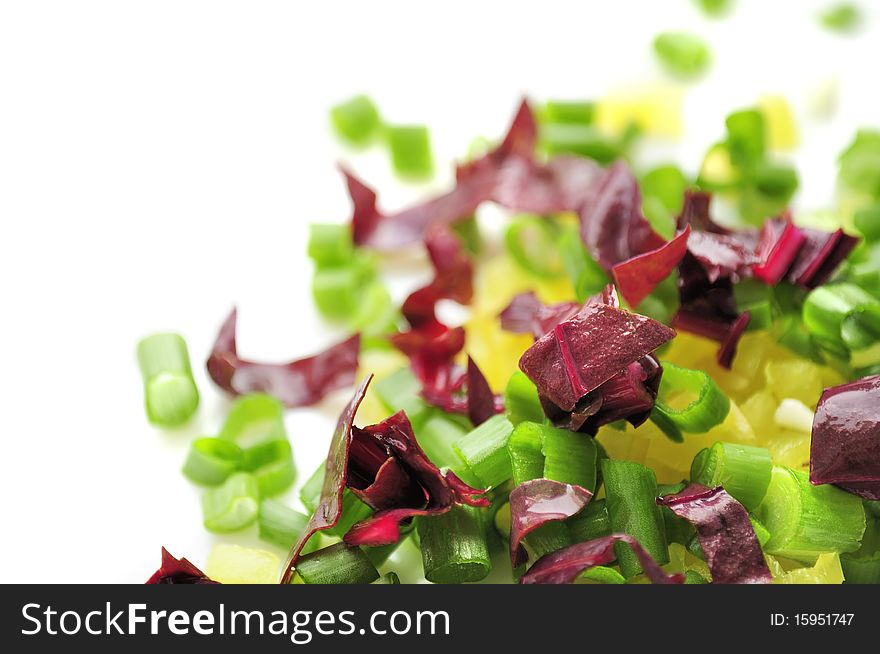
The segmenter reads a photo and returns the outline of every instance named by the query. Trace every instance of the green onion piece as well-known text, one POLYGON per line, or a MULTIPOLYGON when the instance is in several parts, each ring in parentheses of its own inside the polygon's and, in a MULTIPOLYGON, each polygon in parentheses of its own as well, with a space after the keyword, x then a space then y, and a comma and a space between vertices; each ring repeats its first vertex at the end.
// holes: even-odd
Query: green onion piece
POLYGON ((659 226, 661 235, 668 239, 675 235, 675 218, 682 209, 684 193, 688 183, 687 179, 682 171, 677 166, 670 164, 663 164, 652 169, 641 176, 641 189, 643 196, 643 208, 647 217, 656 230, 659 226))
POLYGON ((498 508, 494 514, 492 523, 496 531, 501 538, 505 540, 509 538, 511 526, 511 518, 509 502, 504 501, 498 508))
POLYGON ((161 333, 146 337, 139 342, 137 348, 137 358, 144 385, 144 401, 147 417, 150 423, 163 427, 176 427, 185 424, 195 413, 199 404, 199 394, 193 378, 186 343, 180 335, 172 333, 161 333))
POLYGON ((880 500, 866 500, 864 504, 866 515, 875 517, 876 518, 880 518, 880 500))
POLYGON ((304 506, 308 512, 313 513, 316 509, 319 503, 325 474, 325 468, 322 463, 306 481, 300 490, 299 497, 304 506))
POLYGON ((577 229, 569 229, 564 232, 559 241, 559 250, 565 270, 574 287, 577 300, 583 303, 589 296, 599 293, 610 281, 607 274, 585 249, 577 229))
POLYGON ((460 462, 453 445, 468 433, 468 429, 458 421, 441 411, 432 413, 419 429, 418 438, 419 443, 431 461, 440 468, 448 468, 457 466, 460 462))
POLYGON ((601 164, 608 164, 623 155, 623 146, 621 142, 592 125, 564 124, 542 124, 540 131, 540 145, 548 155, 573 154, 592 159, 601 164))
MULTIPOLYGON (((848 358, 848 344, 857 346, 861 343, 851 325, 845 335, 842 330, 845 319, 852 315, 857 315, 859 310, 867 306, 878 305, 878 300, 857 286, 847 283, 823 285, 811 291, 805 298, 802 313, 803 324, 809 333, 825 347, 844 358, 848 358)), ((858 323, 858 316, 854 320, 858 323)))
MULTIPOLYGON (((661 512, 663 517, 665 534, 666 532, 667 543, 678 543, 687 546, 690 541, 694 538, 696 532, 692 524, 686 520, 677 516, 667 506, 661 506, 661 512)), ((658 484, 658 496, 662 496, 679 493, 688 485, 684 482, 677 484, 658 484)))
POLYGON ((496 415, 481 424, 457 442, 453 447, 460 458, 485 488, 496 487, 511 478, 512 472, 507 447, 509 437, 513 430, 512 424, 502 415, 496 415))
POLYGON ((708 68, 711 61, 711 53, 709 47, 703 39, 694 34, 683 32, 664 32, 655 37, 653 44, 654 50, 660 62, 666 70, 674 75, 685 78, 692 78, 703 74, 708 68))
POLYGON ((432 409, 424 401, 421 397, 421 384, 408 366, 374 382, 372 386, 377 396, 387 410, 392 413, 402 410, 406 412, 416 433, 420 433, 420 428, 432 413, 432 409))
POLYGON ((346 224, 327 224, 320 223, 309 225, 309 237, 307 249, 308 256, 320 266, 343 266, 348 264, 354 254, 354 249, 350 226, 346 224))
POLYGON ((397 323, 399 314, 391 295, 385 284, 377 279, 369 283, 362 289, 360 297, 352 315, 347 317, 346 324, 351 330, 359 332, 364 339, 362 347, 366 347, 368 343, 372 345, 372 341, 367 339, 376 339, 378 343, 387 344, 384 336, 397 331, 397 323))
POLYGON ((286 440, 279 439, 259 443, 244 450, 241 465, 241 469, 252 473, 257 481, 262 498, 278 494, 288 489, 296 479, 296 470, 293 459, 290 443, 286 440))
MULTIPOLYGON (((662 514, 656 500, 658 493, 656 478, 653 471, 643 465, 630 461, 606 459, 602 461, 602 473, 606 495, 606 504, 613 533, 625 533, 635 537, 659 564, 668 563, 669 558, 662 514)), ((617 543, 615 549, 621 572, 627 579, 643 572, 641 566, 629 547, 622 543, 617 543)))
POLYGON ((399 577, 395 572, 391 571, 381 576, 377 580, 372 582, 372 584, 377 585, 398 585, 401 583, 399 577))
POLYGON ((706 584, 709 582, 704 578, 697 572, 693 570, 686 570, 685 573, 685 578, 684 585, 706 584))
POLYGON ((723 422, 729 411, 730 403, 728 398, 705 372, 677 366, 667 361, 663 361, 663 375, 658 395, 652 415, 652 420, 659 416, 685 433, 703 433, 723 422))
MULTIPOLYGON (((321 532, 328 536, 342 537, 354 524, 370 517, 374 513, 372 509, 346 488, 343 493, 341 517, 336 526, 321 532)), ((321 464, 305 483, 300 491, 300 499, 308 511, 313 514, 319 503, 325 473, 323 464, 321 464)))
POLYGON ((542 452, 545 458, 543 477, 568 484, 575 484, 594 492, 596 492, 598 451, 594 439, 582 434, 545 425, 543 427, 542 452))
POLYGON ((182 470, 183 474, 196 483, 207 485, 218 485, 224 481, 239 468, 243 455, 242 449, 236 444, 225 439, 205 437, 195 440, 191 446, 182 470))
POLYGON ((259 511, 259 486, 253 475, 243 472, 238 472, 229 476, 222 485, 209 489, 202 497, 203 524, 209 531, 220 533, 238 531, 252 524, 257 518, 259 511))
POLYGON ((256 393, 242 396, 236 399, 231 406, 225 422, 217 437, 237 442, 240 446, 245 447, 261 442, 272 440, 283 440, 287 438, 284 422, 283 406, 278 400, 267 394, 256 393))
POLYGON ((757 109, 746 109, 730 113, 725 120, 727 132, 725 145, 732 161, 735 165, 743 168, 750 169, 757 165, 763 159, 766 148, 766 132, 763 114, 757 109))
POLYGON ((613 568, 605 566, 597 566, 583 572, 574 583, 581 584, 625 584, 626 580, 618 571, 613 568))
POLYGON ((823 10, 819 15, 819 21, 822 26, 831 31, 841 33, 848 33, 856 31, 860 26, 863 18, 859 7, 853 3, 841 2, 832 5, 823 10))
POLYGON ((572 537, 573 542, 585 542, 603 536, 611 535, 612 530, 605 499, 594 499, 581 511, 567 520, 566 524, 572 537))
POLYGON ((842 554, 840 559, 845 579, 847 584, 880 584, 880 520, 872 516, 867 519, 867 527, 860 548, 856 552, 842 554))
POLYGON ((525 536, 522 541, 531 561, 533 562, 548 554, 573 544, 572 536, 566 523, 553 521, 544 524, 525 536))
POLYGON ((787 202, 791 199, 799 184, 797 172, 793 167, 763 160, 755 167, 754 180, 756 189, 765 196, 787 202))
POLYGON ((731 443, 717 442, 710 447, 699 452, 694 459, 691 468, 691 480, 711 488, 721 485, 733 497, 750 510, 757 508, 765 496, 771 478, 772 462, 770 452, 765 448, 731 443))
POLYGON ((750 513, 749 518, 760 546, 763 548, 770 539, 771 535, 768 529, 756 518, 750 513))
POLYGON ((840 166, 838 178, 843 185, 852 190, 871 196, 876 200, 880 202, 880 131, 863 129, 858 131, 853 141, 840 156, 839 160, 840 166))
POLYGON ((357 311, 361 303, 363 289, 375 276, 375 267, 372 257, 361 254, 355 254, 346 266, 321 266, 316 269, 312 278, 312 293, 313 299, 321 315, 327 318, 339 320, 349 317, 357 311))
POLYGON ((858 549, 865 527, 865 512, 859 498, 830 485, 812 486, 806 473, 774 465, 768 490, 756 513, 759 520, 769 530, 771 537, 764 547, 767 553, 812 563, 821 552, 851 552, 858 549))
POLYGON ((291 583, 310 584, 370 584, 377 580, 380 575, 365 553, 358 547, 353 547, 340 542, 328 547, 310 553, 299 558, 296 563, 296 571, 291 583))
POLYGON ((715 18, 722 16, 729 11, 731 4, 731 0, 695 0, 697 4, 707 16, 715 18))
POLYGON ((588 101, 547 101, 543 108, 541 115, 541 120, 547 123, 588 125, 594 122, 595 114, 595 103, 588 101))
POLYGON ((511 465, 513 484, 517 486, 526 481, 542 478, 544 474, 545 460, 542 450, 543 444, 544 425, 526 421, 518 424, 510 435, 507 446, 511 465))
POLYGON ((451 225, 451 229, 456 236, 461 240, 468 253, 475 256, 481 254, 483 243, 483 239, 480 231, 479 224, 475 214, 471 214, 465 218, 458 220, 451 225))
POLYGON ((563 265, 556 244, 559 238, 559 228, 552 220, 539 216, 527 214, 514 218, 505 233, 505 243, 508 251, 516 263, 525 271, 539 278, 556 278, 564 273, 563 265))
POLYGON ((330 112, 331 122, 338 136, 351 145, 360 146, 366 145, 378 135, 382 127, 379 112, 371 99, 364 95, 358 95, 332 108, 330 112))
MULTIPOLYGON (((264 499, 259 505, 258 527, 260 539, 286 549, 290 548, 306 529, 309 521, 308 516, 291 508, 278 500, 270 499, 264 499)), ((317 534, 308 540, 303 549, 304 554, 318 549, 321 535, 317 534)))
POLYGON ((491 569, 491 562, 482 519, 477 508, 463 505, 458 505, 441 515, 417 517, 415 521, 421 548, 423 564, 426 579, 434 583, 461 583, 478 581, 486 577, 491 569))
POLYGON ((405 126, 390 126, 386 128, 387 138, 392 160, 393 169, 397 175, 404 178, 421 179, 429 177, 433 172, 433 162, 429 131, 427 127, 419 125, 407 125, 405 126))
POLYGON ((535 384, 521 371, 516 371, 510 378, 507 384, 504 395, 504 403, 508 419, 514 426, 526 421, 542 423, 545 418, 540 402, 535 384))

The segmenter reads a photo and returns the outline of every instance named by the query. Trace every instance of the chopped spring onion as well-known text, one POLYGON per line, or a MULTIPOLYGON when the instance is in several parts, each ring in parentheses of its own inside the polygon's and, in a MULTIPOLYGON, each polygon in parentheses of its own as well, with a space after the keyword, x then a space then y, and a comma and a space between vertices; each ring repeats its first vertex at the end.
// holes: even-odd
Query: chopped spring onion
POLYGON ((757 517, 770 533, 771 537, 764 548, 767 553, 812 563, 821 552, 852 552, 858 549, 865 527, 865 512, 859 498, 830 485, 812 486, 806 473, 783 467, 774 466, 766 495, 757 510, 757 517))
POLYGON ((669 163, 655 167, 641 176, 640 185, 643 197, 643 211, 654 229, 667 240, 674 237, 676 229, 675 217, 679 214, 682 208, 684 193, 688 183, 684 173, 676 166, 669 163))
POLYGON ((298 584, 369 584, 375 582, 380 576, 374 565, 360 547, 349 546, 344 543, 337 543, 323 549, 312 552, 301 557, 297 560, 295 573, 291 583, 298 584))
POLYGON ((854 222, 856 227, 862 234, 868 242, 875 242, 880 240, 880 204, 876 204, 857 210, 854 215, 854 222))
POLYGON ((682 32, 665 32, 658 35, 653 42, 653 47, 659 61, 667 71, 679 77, 691 78, 701 75, 707 70, 711 60, 711 52, 705 41, 694 34, 682 32))
POLYGON ((275 584, 278 580, 278 572, 281 562, 279 558, 271 552, 230 544, 219 543, 214 545, 207 559, 205 571, 207 575, 213 580, 223 584, 275 584))
POLYGON ((865 326, 863 315, 866 308, 878 305, 878 300, 857 286, 848 283, 825 284, 811 291, 804 300, 802 316, 804 325, 809 333, 824 347, 835 353, 842 353, 844 359, 849 349, 864 349, 870 339, 870 321, 871 313, 866 314, 869 322, 865 326))
POLYGON ((312 280, 312 295, 316 305, 322 316, 338 320, 346 318, 355 313, 360 306, 364 287, 372 280, 375 274, 375 266, 372 257, 359 253, 352 257, 346 265, 338 266, 320 266, 315 270, 312 280))
POLYGON ((558 245, 564 268, 575 289, 575 296, 579 302, 583 302, 590 296, 597 294, 602 291, 610 281, 607 274, 593 257, 585 249, 578 230, 572 229, 565 231, 559 240, 558 245))
POLYGON ((443 514, 416 518, 416 526, 420 542, 425 578, 434 583, 461 583, 478 581, 486 577, 491 569, 491 561, 485 533, 485 526, 477 508, 458 504, 443 514))
POLYGON ((364 95, 358 95, 333 107, 330 112, 331 123, 339 136, 351 145, 360 146, 366 145, 378 135, 382 127, 380 116, 376 107, 370 98, 364 95))
POLYGON ((573 544, 572 538, 567 525, 563 522, 548 522, 531 532, 523 538, 522 543, 528 553, 530 561, 536 561, 545 555, 573 544))
POLYGON ((593 499, 581 512, 565 521, 574 542, 583 542, 611 534, 612 530, 605 499, 593 499))
POLYGON ((872 516, 868 519, 867 526, 860 548, 855 552, 842 554, 840 560, 847 584, 880 584, 880 520, 872 516))
POLYGON ((539 400, 536 386, 523 372, 517 371, 510 377, 504 393, 504 404, 509 421, 515 426, 525 421, 536 422, 544 422, 545 416, 539 400))
POLYGON ((858 131, 853 141, 840 156, 839 160, 840 166, 838 180, 849 189, 868 195, 880 202, 880 131, 863 129, 858 131))
MULTIPOLYGON (((259 537, 263 540, 288 550, 306 529, 309 517, 277 500, 271 499, 265 499, 260 503, 258 521, 259 537)), ((318 548, 320 539, 317 534, 307 542, 303 549, 303 553, 307 553, 318 548)))
POLYGON ((760 546, 763 548, 770 539, 771 535, 767 528, 758 520, 754 516, 750 514, 749 518, 760 546))
POLYGON ((399 577, 395 572, 391 571, 381 576, 376 580, 371 583, 374 585, 398 585, 401 583, 399 577))
POLYGON ((594 122, 596 108, 595 103, 587 101, 547 101, 543 108, 541 118, 545 123, 578 124, 586 125, 594 122))
POLYGON ((505 243, 508 251, 516 263, 525 271, 537 277, 546 278, 557 278, 565 272, 556 245, 559 238, 559 228, 552 220, 531 214, 519 216, 512 220, 505 234, 505 243))
POLYGON ((757 165, 763 159, 766 148, 766 127, 762 113, 756 109, 745 109, 731 113, 726 117, 725 122, 727 133, 725 144, 733 164, 742 168, 750 169, 757 165))
POLYGON ((225 439, 205 437, 196 439, 191 446, 182 470, 183 474, 196 483, 207 485, 218 485, 224 481, 241 466, 244 451, 235 443, 225 439))
POLYGON ((704 13, 709 16, 715 18, 722 16, 729 11, 731 4, 731 0, 695 0, 704 13))
POLYGON ((456 452, 484 488, 495 487, 511 478, 512 474, 509 456, 507 450, 507 443, 514 426, 502 415, 496 415, 481 424, 457 442, 453 447, 456 452))
POLYGON ((175 427, 185 424, 195 413, 199 404, 199 394, 193 378, 186 342, 180 335, 172 333, 160 333, 146 337, 139 342, 137 348, 137 357, 144 385, 144 400, 147 417, 151 424, 164 427, 175 427))
MULTIPOLYGON (((669 557, 662 514, 655 500, 659 493, 654 472, 641 464, 629 461, 604 459, 601 466, 606 495, 606 505, 613 533, 625 533, 635 538, 659 564, 668 563, 669 557)), ((641 573, 642 567, 630 548, 614 546, 622 575, 629 578, 641 573)))
POLYGON ((392 413, 402 410, 406 412, 415 432, 419 434, 421 426, 433 413, 433 408, 428 406, 421 396, 421 384, 415 376, 410 368, 406 367, 395 372, 374 382, 372 387, 375 391, 377 396, 387 410, 392 413))
POLYGON ((544 474, 545 459, 542 450, 543 443, 544 425, 527 421, 518 424, 511 433, 507 446, 511 465, 513 484, 517 486, 526 481, 542 478, 544 474))
POLYGON ((663 361, 663 375, 657 399, 652 414, 652 420, 674 440, 680 440, 680 432, 693 433, 703 433, 723 422, 729 412, 730 404, 729 400, 712 379, 703 371, 688 369, 663 361))
MULTIPOLYGON (((327 535, 341 537, 355 524, 370 517, 374 513, 372 509, 346 488, 344 492, 340 519, 337 525, 322 532, 327 535)), ((309 512, 313 512, 318 508, 325 471, 324 466, 322 463, 305 483, 300 491, 300 500, 309 512)))
POLYGON ((623 152, 623 144, 617 139, 610 136, 592 124, 555 124, 542 124, 540 132, 540 142, 545 151, 550 155, 565 154, 573 154, 592 159, 602 164, 608 164, 621 156, 623 152))
POLYGON ((786 202, 791 199, 798 186, 798 176, 796 170, 790 166, 771 162, 764 160, 756 165, 754 182, 756 189, 766 196, 786 202))
POLYGON ((819 15, 819 21, 822 26, 831 31, 841 33, 847 33, 852 32, 859 28, 862 21, 862 16, 861 11, 857 5, 849 2, 841 2, 832 5, 823 10, 819 15))
POLYGON ((319 266, 343 266, 348 264, 354 254, 354 249, 350 226, 343 224, 313 224, 309 225, 308 255, 319 266))
POLYGON ((575 484, 594 492, 596 491, 598 450, 594 440, 586 435, 546 425, 542 427, 542 452, 545 459, 544 463, 543 478, 570 484, 575 484))
POLYGON ((218 437, 236 442, 243 447, 270 440, 287 439, 287 434, 284 424, 283 407, 279 401, 270 395, 256 393, 239 397, 233 403, 218 437))
POLYGON ((700 451, 694 459, 691 469, 691 480, 709 488, 713 488, 720 485, 733 497, 750 510, 757 508, 765 496, 771 477, 772 464, 770 452, 764 448, 731 443, 717 442, 710 447, 700 451))
POLYGON ((292 449, 288 440, 277 439, 256 444, 244 450, 240 469, 252 473, 258 483, 261 497, 267 497, 278 494, 288 489, 295 482, 296 474, 292 453, 292 449))
POLYGON ((684 583, 685 585, 702 584, 707 584, 708 582, 701 574, 694 570, 686 570, 684 583))
POLYGON ((616 569, 605 566, 597 566, 583 572, 578 578, 575 583, 582 584, 625 584, 626 580, 616 569))
POLYGON ((441 411, 431 413, 420 427, 418 433, 418 442, 430 460, 440 468, 454 467, 459 465, 459 459, 453 445, 460 440, 467 434, 468 430, 461 421, 452 416, 441 411))
POLYGON ((429 131, 427 127, 420 125, 386 126, 387 139, 391 156, 393 169, 399 177, 414 179, 421 179, 429 177, 433 172, 433 161, 429 131))
POLYGON ((243 472, 236 472, 227 478, 222 485, 209 489, 202 497, 203 524, 209 531, 220 533, 237 531, 250 525, 256 520, 259 512, 259 487, 257 481, 253 475, 243 472))

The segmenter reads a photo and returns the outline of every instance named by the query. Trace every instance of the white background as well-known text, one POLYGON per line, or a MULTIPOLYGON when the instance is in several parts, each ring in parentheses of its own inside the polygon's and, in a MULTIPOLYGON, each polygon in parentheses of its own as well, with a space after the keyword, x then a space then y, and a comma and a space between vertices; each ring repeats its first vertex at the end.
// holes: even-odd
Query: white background
MULTIPOLYGON (((650 39, 662 29, 693 29, 707 36, 716 54, 711 76, 690 88, 685 104, 686 140, 673 151, 684 168, 694 171, 706 146, 720 137, 725 113, 753 103, 762 92, 781 92, 801 108, 811 87, 837 75, 841 109, 831 123, 802 123, 807 142, 797 156, 803 185, 797 206, 820 209, 833 201, 834 158, 859 125, 880 124, 878 13, 874 0, 861 0, 871 14, 868 33, 843 40, 816 27, 816 2, 740 0, 732 16, 722 21, 707 21, 688 0, 591 2, 284 2, 166 1, 0 2, 0 463, 0 580, 7 582, 141 582, 158 566, 161 545, 202 565, 215 538, 202 529, 198 493, 178 472, 192 435, 215 433, 226 403, 203 373, 203 363, 217 329, 233 303, 239 305, 239 350, 247 357, 281 361, 317 350, 340 336, 316 319, 309 297, 310 265, 304 255, 306 224, 347 219, 348 201, 333 163, 343 158, 380 189, 387 208, 425 192, 393 182, 382 151, 356 156, 341 149, 329 132, 325 113, 332 104, 360 90, 371 94, 389 121, 431 124, 442 187, 450 164, 476 135, 498 136, 523 92, 537 99, 592 97, 643 80, 663 79, 651 58, 650 39), (194 425, 178 434, 159 433, 146 424, 133 346, 146 332, 176 330, 187 338, 204 401, 194 425)), ((316 409, 290 411, 288 425, 298 462, 306 475, 322 460, 342 397, 335 396, 316 409)))

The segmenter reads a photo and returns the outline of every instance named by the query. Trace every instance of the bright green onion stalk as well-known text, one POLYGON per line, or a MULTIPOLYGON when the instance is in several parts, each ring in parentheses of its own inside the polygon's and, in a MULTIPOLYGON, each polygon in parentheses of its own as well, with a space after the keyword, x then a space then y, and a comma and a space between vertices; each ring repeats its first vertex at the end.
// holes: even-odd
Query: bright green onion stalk
POLYGON ((209 489, 202 497, 203 522, 206 529, 213 532, 222 533, 238 531, 252 524, 257 518, 259 511, 259 488, 256 479, 250 473, 238 472, 231 475, 222 485, 209 489))
POLYGON ((308 255, 319 266, 339 266, 348 264, 354 252, 350 225, 344 224, 314 223, 309 225, 309 237, 307 249, 308 255))
MULTIPOLYGON (((333 527, 322 532, 328 536, 342 537, 354 524, 372 516, 373 510, 350 491, 347 487, 343 493, 341 517, 338 523, 333 527)), ((305 483, 300 491, 300 499, 309 513, 313 513, 318 508, 325 471, 322 463, 305 483)))
POLYGON ((613 568, 605 566, 595 566, 581 574, 575 582, 578 584, 626 584, 626 579, 618 571, 613 568))
POLYGON ((433 412, 433 408, 428 406, 421 397, 421 384, 408 366, 374 382, 371 388, 387 410, 392 413, 402 410, 406 412, 415 432, 419 434, 421 426, 433 412))
POLYGON ((496 415, 484 422, 462 438, 452 447, 483 487, 496 487, 511 478, 512 474, 507 447, 509 437, 513 430, 512 424, 502 415, 496 415))
POLYGON ((541 121, 547 123, 588 125, 594 122, 596 107, 594 102, 586 101, 547 101, 540 112, 540 117, 541 121))
MULTIPOLYGON (((291 508, 278 500, 270 499, 264 499, 259 505, 258 527, 260 539, 288 550, 306 529, 309 520, 308 516, 291 508)), ((320 534, 315 534, 306 544, 303 549, 304 555, 319 548, 320 541, 320 534)))
POLYGON ((283 407, 277 399, 267 394, 257 393, 239 397, 233 403, 218 437, 235 442, 244 447, 271 440, 286 439, 287 435, 284 423, 283 407))
POLYGON ((610 136, 593 125, 588 124, 554 123, 542 124, 540 131, 540 145, 545 152, 550 155, 567 154, 574 154, 592 159, 602 164, 609 164, 623 154, 624 145, 616 138, 610 136))
POLYGON ((296 479, 296 470, 289 441, 278 439, 256 444, 244 450, 241 465, 241 469, 252 473, 257 481, 261 497, 269 497, 280 493, 288 489, 296 479))
POLYGON ((377 580, 372 582, 372 584, 377 585, 398 585, 401 583, 398 576, 395 572, 391 571, 381 576, 377 580))
POLYGON ((567 229, 560 238, 558 245, 564 268, 574 287, 577 300, 582 303, 590 296, 600 292, 610 281, 607 274, 586 250, 580 237, 579 229, 567 229))
POLYGON ((176 427, 185 424, 195 413, 199 404, 199 394, 193 378, 186 343, 180 335, 171 333, 161 333, 146 337, 139 342, 137 348, 137 357, 144 384, 144 400, 147 417, 150 423, 162 427, 176 427))
POLYGON ((420 125, 405 125, 401 126, 386 126, 387 143, 390 151, 393 169, 398 176, 409 179, 424 179, 431 176, 434 168, 432 151, 429 131, 427 127, 420 125))
POLYGON ((338 543, 310 553, 299 558, 296 563, 295 573, 291 583, 298 584, 368 584, 375 582, 380 576, 375 567, 361 548, 349 546, 344 543, 338 543))
POLYGON ((440 468, 451 468, 459 465, 459 458, 454 449, 454 444, 460 440, 468 433, 468 429, 452 416, 441 411, 432 412, 420 427, 418 433, 418 442, 430 460, 440 468))
POLYGON ((543 429, 542 452, 545 458, 543 476, 548 479, 570 484, 575 484, 594 492, 597 486, 597 465, 598 451, 594 439, 582 434, 545 425, 543 429))
POLYGON ((694 459, 691 468, 691 480, 711 488, 721 485, 732 496, 750 510, 756 509, 763 499, 771 478, 772 461, 769 450, 765 448, 730 443, 716 442, 711 447, 700 451, 694 459))
POLYGON ((729 411, 730 403, 728 398, 705 372, 677 366, 667 361, 663 361, 663 375, 659 392, 651 418, 672 440, 681 440, 681 432, 692 433, 704 433, 724 421, 729 411))
POLYGON ((511 434, 507 444, 508 454, 510 461, 514 486, 518 486, 523 482, 543 477, 544 473, 545 459, 542 451, 544 426, 533 422, 523 421, 516 426, 511 434))
POLYGON ((206 485, 218 485, 224 481, 241 466, 243 451, 236 443, 223 439, 206 437, 196 439, 191 446, 182 470, 183 474, 194 482, 206 485))
POLYGON ((568 519, 566 523, 569 529, 573 542, 584 542, 612 534, 611 524, 606 504, 606 499, 602 499, 593 499, 582 511, 568 519))
POLYGON ((416 518, 416 526, 420 542, 425 578, 434 583, 461 583, 478 581, 486 577, 491 569, 490 555, 484 530, 485 526, 477 508, 462 505, 453 507, 442 515, 420 517, 416 518))
POLYGON ((548 218, 536 215, 526 214, 515 217, 509 225, 505 233, 505 245, 512 258, 523 270, 537 277, 553 279, 565 273, 556 244, 560 235, 560 227, 548 218))
POLYGON ((507 414, 508 420, 515 426, 524 421, 540 423, 544 422, 545 416, 539 400, 536 386, 524 373, 517 371, 510 378, 507 384, 504 395, 504 403, 507 414))
POLYGON ((711 61, 711 51, 703 39, 693 34, 682 32, 663 32, 656 37, 653 44, 654 50, 661 64, 672 74, 685 78, 692 78, 703 74, 708 68, 711 61))
MULTIPOLYGON (((668 551, 662 514, 656 502, 658 488, 654 472, 643 465, 629 461, 604 459, 602 463, 602 473, 606 495, 606 504, 613 533, 626 533, 636 538, 658 563, 664 564, 669 561, 668 551)), ((623 543, 617 543, 615 549, 622 574, 629 578, 641 573, 641 566, 629 547, 623 543)))
POLYGON ((367 145, 380 134, 382 127, 382 122, 377 108, 370 98, 364 95, 357 95, 333 107, 330 112, 331 123, 339 137, 351 145, 359 147, 367 145))
POLYGON ((764 547, 767 553, 811 563, 823 552, 852 552, 858 549, 865 529, 866 522, 864 509, 859 498, 831 485, 812 486, 806 473, 774 465, 770 483, 764 498, 756 513, 758 518, 770 533, 771 537, 764 547))

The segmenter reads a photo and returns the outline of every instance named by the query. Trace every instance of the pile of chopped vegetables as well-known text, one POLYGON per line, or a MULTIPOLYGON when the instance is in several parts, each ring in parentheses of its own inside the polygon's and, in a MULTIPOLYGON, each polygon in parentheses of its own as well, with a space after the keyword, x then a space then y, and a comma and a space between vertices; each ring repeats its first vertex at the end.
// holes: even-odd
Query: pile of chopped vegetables
MULTIPOLYGON (((382 209, 375 192, 348 170, 342 170, 353 209, 347 224, 312 224, 307 253, 316 265, 311 287, 319 313, 351 332, 347 339, 304 359, 279 363, 253 362, 237 354, 235 310, 223 322, 206 363, 210 379, 234 400, 219 434, 193 440, 182 473, 203 487, 203 526, 216 534, 257 527, 264 542, 290 552, 285 563, 272 551, 218 544, 203 571, 162 549, 162 565, 147 583, 398 583, 394 553, 406 541, 420 550, 425 580, 438 583, 480 582, 494 569, 521 583, 880 583, 880 132, 861 131, 840 158, 840 185, 849 207, 818 221, 787 209, 799 178, 774 152, 795 137, 778 100, 729 115, 724 138, 710 148, 695 180, 671 164, 634 171, 629 150, 645 126, 637 118, 617 134, 599 124, 600 102, 548 102, 535 109, 524 100, 502 139, 459 164, 451 190, 404 209, 382 209), (284 408, 311 406, 340 391, 351 394, 332 435, 327 460, 300 489, 301 511, 276 498, 293 486, 297 473, 284 422, 284 408), (425 250, 434 277, 397 304, 379 274, 383 260, 406 250, 425 250), (510 213, 500 244, 481 228, 477 209, 489 202, 510 213), (437 304, 450 301, 471 308, 463 326, 444 323, 437 304)), ((146 337, 138 346, 148 419, 159 427, 177 427, 193 417, 200 402, 184 340, 174 333, 146 337)), ((332 124, 347 143, 388 147, 393 168, 404 177, 423 178, 433 170, 429 132, 422 126, 386 126, 370 98, 361 95, 333 109, 332 124)), ((698 74, 710 59, 702 43, 665 33, 654 43, 660 57, 681 74, 698 74)))

